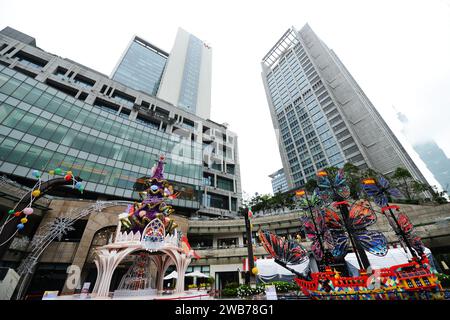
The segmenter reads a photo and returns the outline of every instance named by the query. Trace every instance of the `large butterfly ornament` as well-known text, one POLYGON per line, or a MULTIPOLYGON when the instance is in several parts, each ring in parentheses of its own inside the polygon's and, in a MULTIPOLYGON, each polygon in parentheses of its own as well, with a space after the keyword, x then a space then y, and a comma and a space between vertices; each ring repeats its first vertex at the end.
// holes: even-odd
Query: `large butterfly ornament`
MULTIPOLYGON (((348 228, 347 230, 361 245, 366 251, 378 256, 386 256, 388 249, 388 245, 387 240, 381 232, 365 229, 375 223, 376 223, 376 215, 366 200, 361 200, 354 203, 350 209, 347 224, 348 228)), ((341 217, 334 211, 328 208, 325 211, 325 224, 330 230, 334 243, 332 253, 334 257, 344 256, 347 252, 349 244, 349 238, 345 230, 344 223, 341 217)))
POLYGON ((334 201, 335 196, 337 195, 344 199, 348 199, 350 195, 350 189, 346 183, 345 175, 343 169, 339 169, 337 173, 333 182, 328 178, 328 174, 324 171, 320 171, 318 174, 318 186, 320 189, 320 195, 322 199, 325 204, 329 204, 334 201))
POLYGON ((397 188, 391 188, 388 180, 382 176, 378 176, 378 179, 376 180, 372 178, 363 179, 361 186, 368 196, 373 198, 374 202, 380 207, 384 207, 388 205, 388 196, 391 196, 397 198, 403 197, 401 193, 397 188))
POLYGON ((264 248, 273 258, 281 261, 287 264, 299 264, 308 260, 307 250, 297 242, 292 240, 286 239, 283 237, 278 236, 268 231, 261 230, 259 233, 259 238, 264 248))
POLYGON ((330 232, 326 226, 325 222, 324 211, 314 210, 312 214, 315 220, 314 223, 310 217, 304 216, 301 219, 302 225, 307 237, 312 242, 311 246, 311 250, 314 256, 317 261, 321 261, 324 256, 324 250, 333 248, 333 240, 332 236, 330 232), (322 240, 323 248, 320 244, 320 240, 322 240))
MULTIPOLYGON (((413 225, 408 217, 405 213, 401 212, 399 206, 391 206, 390 208, 395 209, 396 213, 391 213, 396 216, 396 218, 398 225, 393 221, 393 217, 387 214, 386 214, 385 210, 382 210, 389 222, 389 223, 398 236, 400 234, 399 227, 403 233, 406 237, 406 239, 409 243, 414 251, 420 256, 423 255, 425 247, 420 237, 415 234, 413 225)), ((406 244, 403 238, 399 237, 402 246, 406 251, 406 244)))

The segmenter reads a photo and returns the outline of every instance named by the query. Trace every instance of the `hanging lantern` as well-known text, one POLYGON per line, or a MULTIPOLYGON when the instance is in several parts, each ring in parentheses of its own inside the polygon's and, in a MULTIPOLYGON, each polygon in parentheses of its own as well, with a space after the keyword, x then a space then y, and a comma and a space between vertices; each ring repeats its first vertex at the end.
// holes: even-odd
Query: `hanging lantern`
POLYGON ((28 216, 29 214, 30 216, 33 212, 33 209, 30 207, 26 207, 28 208, 23 209, 23 213, 28 216))
POLYGON ((36 198, 37 197, 39 197, 41 193, 39 189, 35 189, 37 190, 32 191, 32 196, 36 198))
POLYGON ((22 224, 24 224, 28 222, 28 219, 24 217, 25 218, 23 218, 20 220, 22 224))
POLYGON ((257 275, 259 271, 257 267, 253 267, 252 270, 252 274, 257 275))

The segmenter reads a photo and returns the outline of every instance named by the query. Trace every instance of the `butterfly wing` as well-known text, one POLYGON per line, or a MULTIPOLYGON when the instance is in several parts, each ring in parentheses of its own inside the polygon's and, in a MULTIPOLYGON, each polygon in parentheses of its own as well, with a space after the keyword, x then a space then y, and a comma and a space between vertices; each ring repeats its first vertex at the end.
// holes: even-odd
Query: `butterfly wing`
POLYGON ((343 224, 341 219, 338 214, 334 211, 328 208, 326 208, 324 209, 325 217, 325 223, 327 228, 332 229, 341 230, 343 224))
POLYGON ((344 256, 347 252, 348 246, 348 238, 344 231, 340 230, 330 230, 333 240, 333 246, 332 255, 335 257, 340 257, 344 256))
POLYGON ((300 264, 308 259, 307 250, 297 242, 291 240, 285 239, 267 231, 259 231, 259 237, 266 251, 274 258, 282 261, 287 264, 300 264))
POLYGON ((387 240, 381 232, 369 230, 361 230, 354 233, 356 239, 366 251, 378 256, 385 256, 388 251, 388 245, 387 240))
POLYGON ((368 201, 364 200, 356 202, 351 208, 349 214, 349 221, 351 225, 354 229, 358 229, 365 228, 375 223, 377 219, 375 213, 368 202, 368 201))

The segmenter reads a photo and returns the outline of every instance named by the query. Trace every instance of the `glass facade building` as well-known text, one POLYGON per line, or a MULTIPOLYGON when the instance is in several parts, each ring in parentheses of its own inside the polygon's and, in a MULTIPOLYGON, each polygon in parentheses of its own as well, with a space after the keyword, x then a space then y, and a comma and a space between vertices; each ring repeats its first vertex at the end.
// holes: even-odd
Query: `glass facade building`
POLYGON ((317 171, 329 166, 342 167, 347 161, 362 169, 370 167, 384 174, 390 174, 398 167, 405 167, 419 180, 426 181, 420 172, 387 125, 332 50, 328 49, 312 30, 308 24, 298 31, 290 27, 261 61, 263 81, 274 127, 276 132, 284 170, 289 188, 302 187, 309 179, 314 179, 317 171))
POLYGON ((283 168, 275 172, 268 176, 273 180, 271 180, 272 188, 274 194, 278 193, 282 193, 287 191, 289 190, 283 168))
MULTIPOLYGON (((198 143, 184 141, 178 136, 165 133, 105 111, 100 108, 84 103, 24 75, 4 67, 0 67, 0 170, 11 172, 16 175, 32 177, 30 172, 34 169, 47 171, 58 167, 72 171, 86 182, 86 190, 116 196, 138 198, 137 193, 131 194, 136 179, 147 174, 154 161, 161 153, 170 155, 176 144, 183 143, 183 148, 190 148, 189 158, 176 157, 168 160, 165 170, 168 180, 183 181, 191 185, 200 185, 202 172, 201 164, 202 148, 198 143)), ((192 207, 195 203, 184 203, 192 207)), ((199 199, 189 199, 195 201, 199 199)))
POLYGON ((85 192, 90 198, 113 198, 138 199, 142 178, 148 175, 156 160, 161 154, 166 157, 165 176, 173 185, 179 196, 170 202, 187 214, 197 212, 201 215, 235 215, 241 199, 240 178, 237 150, 237 137, 224 126, 185 111, 142 90, 137 90, 73 62, 50 54, 34 46, 19 43, 0 33, 0 174, 31 184, 34 180, 32 170, 41 170, 45 180, 48 176, 46 172, 58 168, 69 170, 84 180, 85 192), (205 171, 213 178, 211 187, 204 184, 205 171), (212 142, 212 135, 224 138, 212 142), (221 201, 206 201, 208 196, 221 201), (220 169, 213 166, 219 164, 220 169))
POLYGON ((164 69, 168 56, 168 54, 150 44, 138 37, 134 37, 115 70, 112 76, 113 79, 129 87, 146 93, 150 95, 155 96, 158 90, 164 69))
POLYGON ((198 89, 199 83, 200 72, 201 58, 203 42, 194 36, 190 34, 189 41, 187 51, 185 64, 181 86, 180 95, 178 103, 179 106, 187 109, 194 113, 196 110, 198 89))

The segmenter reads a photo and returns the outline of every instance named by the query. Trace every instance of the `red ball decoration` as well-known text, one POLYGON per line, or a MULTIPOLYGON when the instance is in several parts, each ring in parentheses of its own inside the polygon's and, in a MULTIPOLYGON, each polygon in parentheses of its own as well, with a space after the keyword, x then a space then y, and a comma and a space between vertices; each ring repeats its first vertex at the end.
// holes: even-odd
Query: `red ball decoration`
POLYGON ((63 178, 67 181, 71 181, 72 180, 72 176, 68 174, 69 175, 67 175, 63 178))
POLYGON ((21 215, 21 211, 18 211, 14 213, 15 214, 13 215, 17 217, 21 215))

